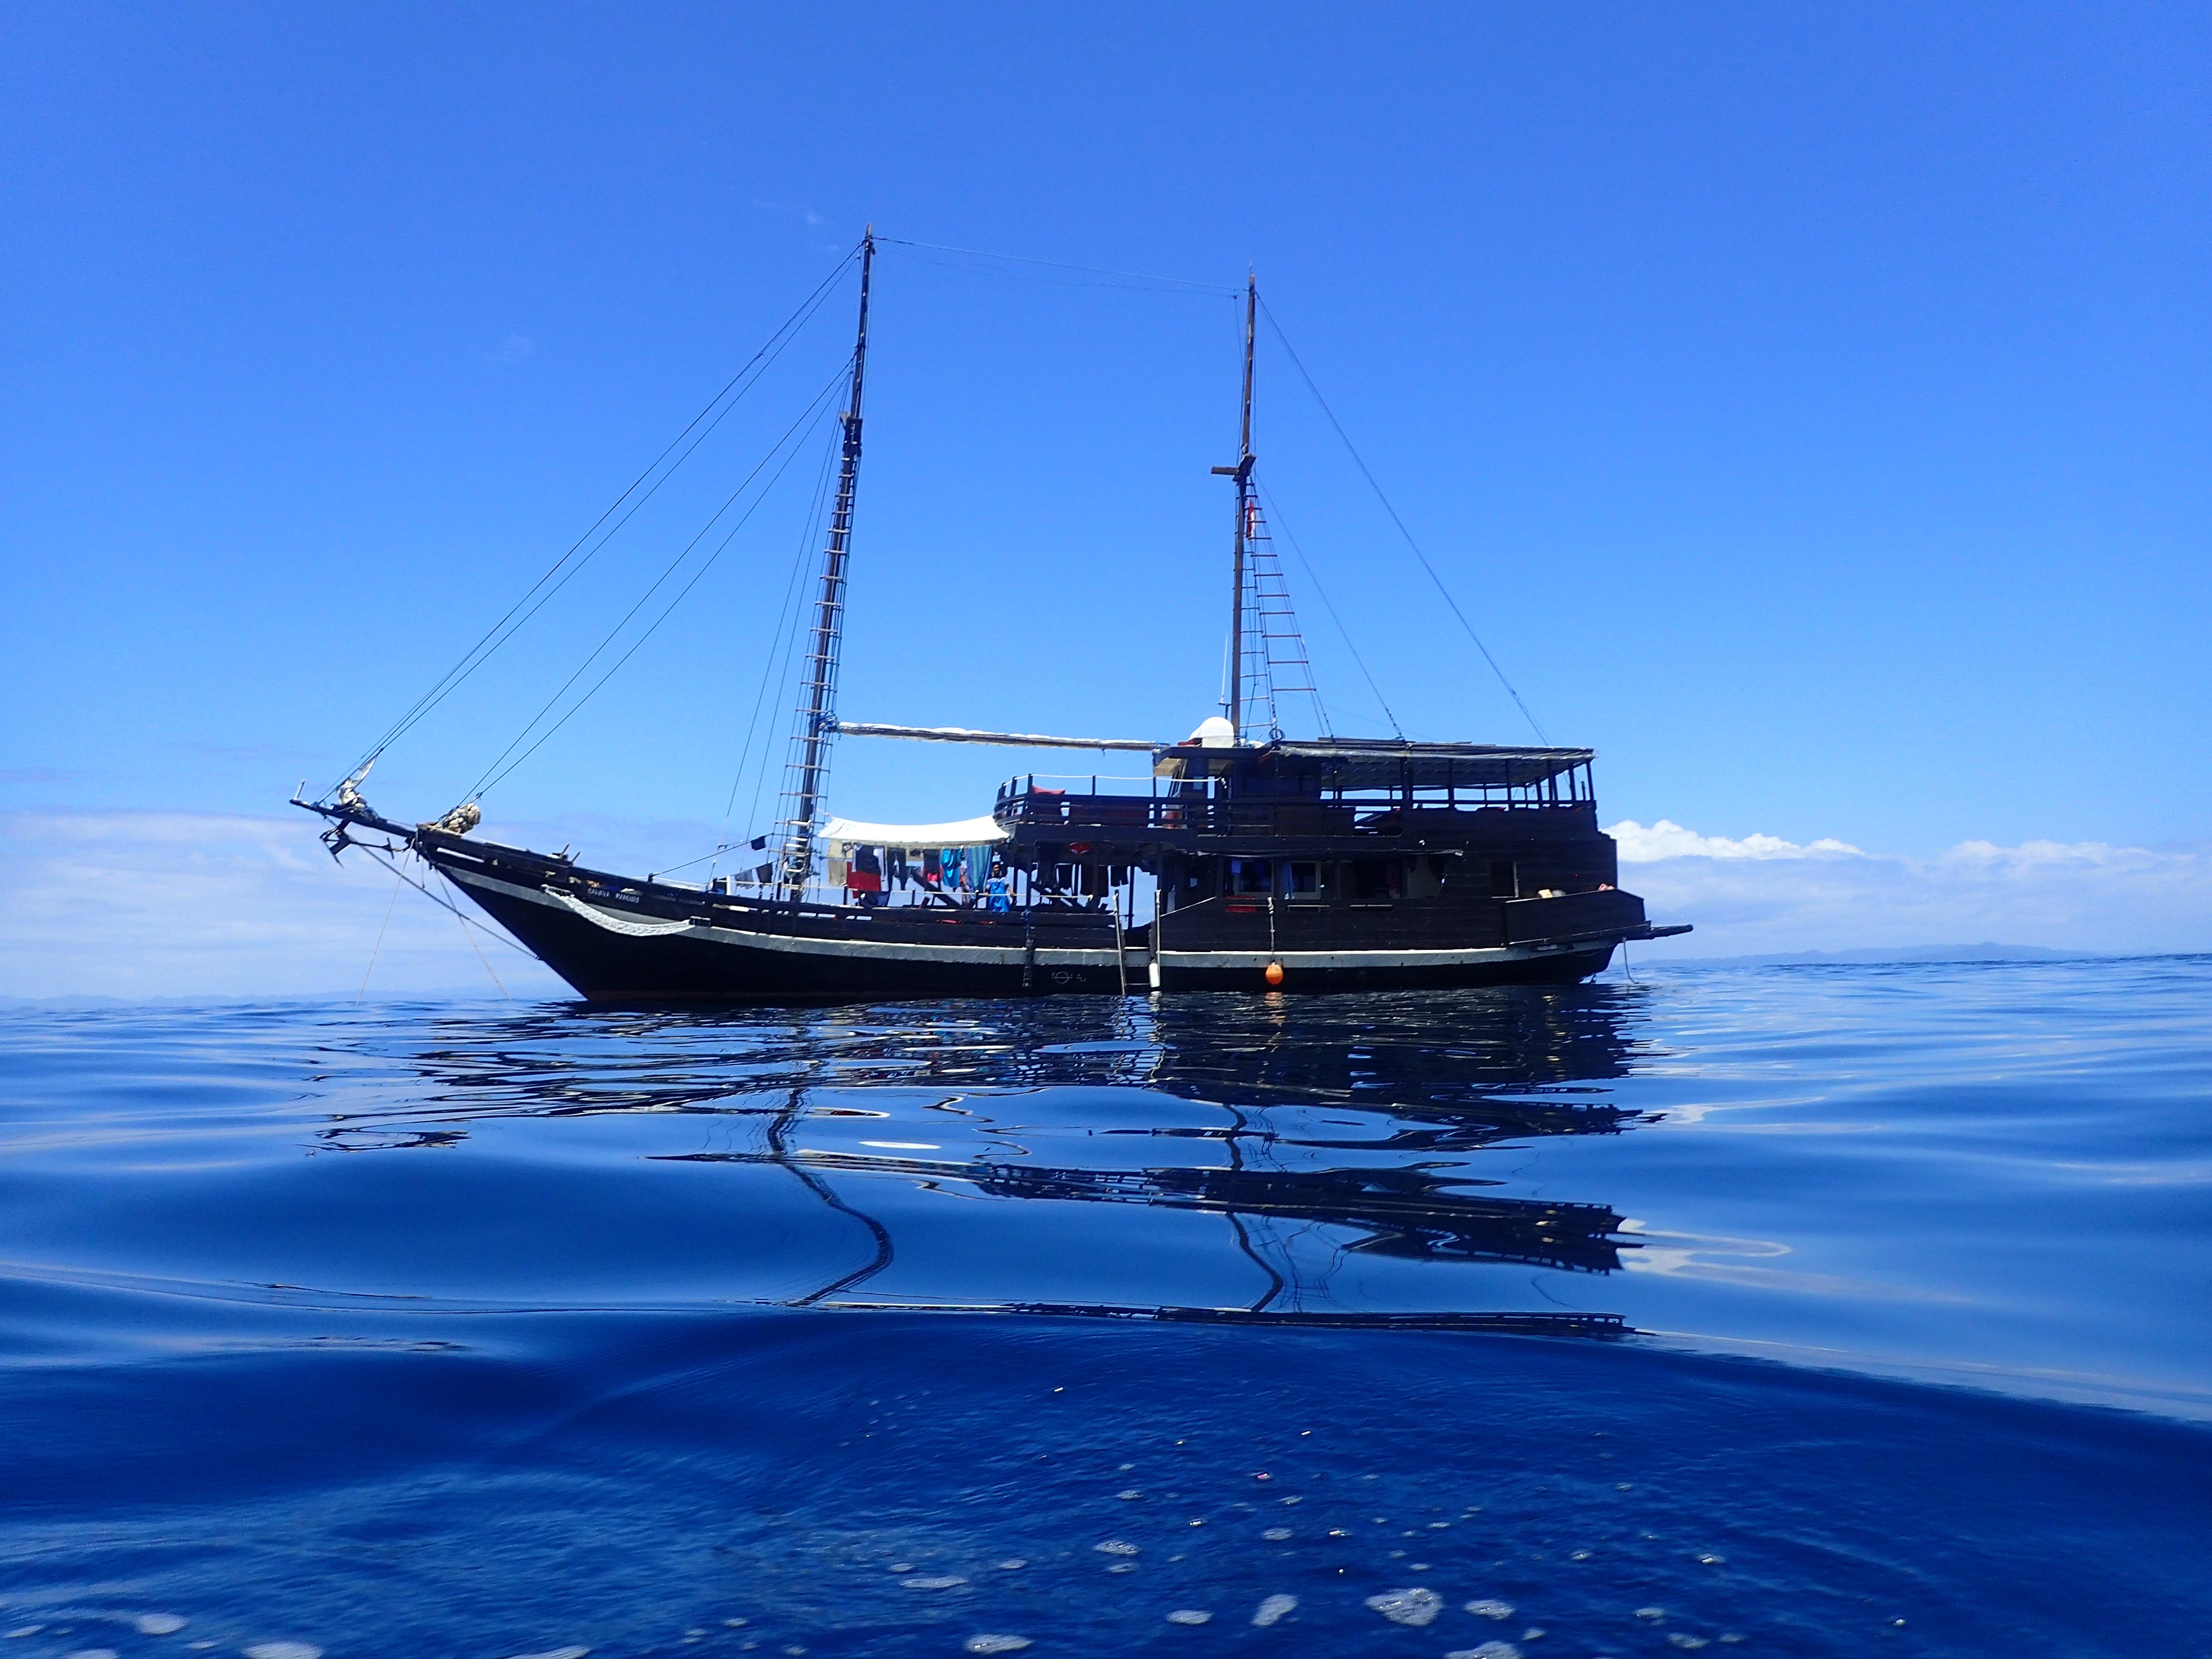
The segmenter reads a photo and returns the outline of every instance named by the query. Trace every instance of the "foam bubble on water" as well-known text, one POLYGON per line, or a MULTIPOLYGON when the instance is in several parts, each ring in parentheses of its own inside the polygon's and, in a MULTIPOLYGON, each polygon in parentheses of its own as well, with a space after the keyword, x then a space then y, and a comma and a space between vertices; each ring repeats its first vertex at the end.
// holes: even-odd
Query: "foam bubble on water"
MULTIPOLYGON (((321 1659, 323 1650, 317 1645, 295 1641, 274 1641, 249 1645, 241 1650, 246 1659, 321 1659)), ((518 1656, 516 1659, 556 1659, 553 1655, 518 1656)), ((562 1659, 568 1659, 569 1650, 558 1650, 562 1659)), ((580 1656, 588 1650, 574 1650, 575 1655, 580 1656)))
POLYGON ((963 1650, 970 1654, 995 1655, 1018 1652, 1032 1645, 1031 1639, 1016 1635, 999 1633, 979 1633, 969 1638, 963 1644, 963 1650))
POLYGON ((1134 1562, 1124 1561, 1111 1565, 1105 1570, 1110 1573, 1121 1573, 1137 1571, 1137 1566, 1134 1562))
POLYGON ((220 1644, 212 1638, 196 1640, 186 1644, 188 1650, 201 1650, 212 1649, 220 1644))
POLYGON ((1512 1644, 1500 1640, 1485 1641, 1474 1649, 1455 1650, 1445 1655, 1445 1659, 1522 1659, 1520 1649, 1512 1644))
POLYGON ((1669 1643, 1676 1648, 1686 1650, 1695 1650, 1709 1644, 1709 1639, 1675 1632, 1668 1637, 1669 1643))
POLYGON ((183 1616, 165 1613, 155 1613, 139 1615, 133 1620, 134 1626, 139 1633, 152 1636, 161 1636, 173 1633, 185 1626, 187 1621, 183 1616))
POLYGON ((1294 1535, 1292 1528, 1284 1526, 1270 1527, 1263 1531, 1262 1537, 1269 1540, 1279 1541, 1290 1539, 1294 1535))
POLYGON ((1574 1561, 1581 1561, 1591 1559, 1592 1553, 1588 1550, 1578 1550, 1570 1553, 1569 1559, 1574 1561))
MULTIPOLYGON (((587 1647, 578 1645, 566 1645, 537 1653, 514 1656, 512 1659, 581 1659, 592 1650, 587 1647)), ((246 1650, 250 1659, 259 1659, 256 1650, 249 1649, 246 1650)), ((308 1649, 304 1651, 309 1655, 319 1656, 320 1649, 308 1649)))
POLYGON ((1395 1590, 1366 1598, 1365 1604, 1392 1622, 1418 1627, 1431 1624, 1443 1606, 1443 1598, 1434 1591, 1419 1586, 1395 1590))
POLYGON ((1117 1467, 1117 1471, 1121 1473, 1133 1472, 1136 1466, 1133 1463, 1126 1462, 1117 1467))
POLYGON ((887 1570, 894 1575, 902 1575, 913 1572, 915 1569, 915 1564, 900 1562, 890 1565, 887 1570))
POLYGON ((46 1628, 42 1624, 32 1624, 14 1628, 4 1632, 4 1639, 25 1638, 38 1634, 46 1628))
POLYGON ((1145 1494, 1140 1489, 1125 1489, 1116 1493, 1116 1498, 1122 1501, 1138 1501, 1142 1499, 1145 1494))
POLYGON ((1726 1644, 1741 1644, 1745 1638, 1741 1633, 1731 1632, 1722 1633, 1717 1639, 1721 1643, 1726 1644))
POLYGON ((106 1648, 90 1648, 76 1650, 66 1656, 64 1659, 120 1659, 117 1650, 106 1648))
POLYGON ((1351 1535, 1349 1529, 1344 1528, 1330 1528, 1328 1535, 1334 1537, 1347 1537, 1351 1535))
POLYGON ((1514 1604, 1495 1598, 1481 1598, 1465 1603, 1465 1611, 1474 1615, 1501 1620, 1510 1618, 1516 1610, 1514 1604))
POLYGON ((1026 1567, 1028 1563, 1025 1558, 1009 1558, 998 1561, 995 1565, 999 1569, 1006 1571, 1018 1571, 1026 1567))
POLYGON ((1211 1621, 1212 1615, 1209 1611, 1186 1608, 1170 1611, 1166 1616, 1167 1621, 1183 1626, 1201 1626, 1211 1621))
POLYGON ((1295 1505, 1299 1504, 1304 1500, 1301 1495, 1286 1496, 1279 1500, 1284 1505, 1295 1505))
POLYGON ((1531 1642, 1540 1638, 1547 1633, 1543 1627, 1531 1626, 1525 1629, 1520 1639, 1523 1642, 1531 1642))
POLYGON ((1634 1616, 1638 1619, 1656 1623, 1663 1621, 1666 1616, 1664 1608, 1653 1606, 1642 1607, 1635 1610, 1634 1616))
POLYGON ((1622 1492, 1628 1492, 1633 1490, 1632 1483, 1623 1482, 1616 1484, 1616 1490, 1622 1492))
POLYGON ((940 1589, 952 1588, 963 1584, 968 1581, 963 1577, 953 1575, 918 1575, 904 1578, 901 1581, 906 1588, 919 1589, 940 1589))
POLYGON ((722 1620, 723 1626, 732 1628, 741 1628, 746 1626, 750 1620, 743 1617, 730 1617, 722 1620))
POLYGON ((1699 1554, 1697 1559, 1700 1564, 1711 1565, 1725 1564, 1726 1558, 1719 1553, 1709 1553, 1699 1554))
POLYGON ((1252 1617, 1251 1623, 1255 1626, 1265 1628, 1273 1626, 1298 1606, 1297 1597, 1285 1594, 1274 1594, 1263 1598, 1252 1617))
POLYGON ((1139 1547, 1119 1540, 1109 1540, 1101 1541, 1094 1546, 1095 1552, 1116 1556, 1135 1556, 1140 1553, 1139 1547))

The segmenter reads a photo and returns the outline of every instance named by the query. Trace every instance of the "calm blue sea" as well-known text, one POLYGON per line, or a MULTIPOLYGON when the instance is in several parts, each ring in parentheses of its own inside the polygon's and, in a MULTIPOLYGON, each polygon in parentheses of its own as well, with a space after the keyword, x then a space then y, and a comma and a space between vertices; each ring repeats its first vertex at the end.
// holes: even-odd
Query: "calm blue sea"
POLYGON ((556 1655, 2206 1655, 2212 1624, 2212 957, 2051 963, 1676 969, 1569 989, 1344 997, 944 1004, 805 1012, 605 1012, 566 1004, 192 1006, 0 1014, 0 1659, 556 1655))

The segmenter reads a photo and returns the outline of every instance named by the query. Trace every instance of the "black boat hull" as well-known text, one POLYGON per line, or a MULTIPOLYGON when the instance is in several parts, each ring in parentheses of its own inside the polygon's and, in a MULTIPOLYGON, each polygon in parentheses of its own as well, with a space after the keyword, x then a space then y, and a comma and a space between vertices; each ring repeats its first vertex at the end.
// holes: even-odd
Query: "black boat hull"
POLYGON ((1117 946, 1109 918, 1054 915, 1038 921, 1018 913, 850 911, 825 917, 826 906, 792 911, 781 928, 775 906, 757 906, 744 921, 711 908, 702 921, 636 917, 451 862, 430 854, 477 903, 588 1000, 612 1002, 829 1003, 865 1000, 1115 994, 1147 990, 1308 993, 1577 981, 1606 968, 1620 936, 1484 948, 1300 951, 1163 949, 1156 959, 1142 931, 1117 946), (1279 983, 1269 983, 1269 965, 1281 968, 1279 983), (832 926, 866 937, 834 937, 832 926))

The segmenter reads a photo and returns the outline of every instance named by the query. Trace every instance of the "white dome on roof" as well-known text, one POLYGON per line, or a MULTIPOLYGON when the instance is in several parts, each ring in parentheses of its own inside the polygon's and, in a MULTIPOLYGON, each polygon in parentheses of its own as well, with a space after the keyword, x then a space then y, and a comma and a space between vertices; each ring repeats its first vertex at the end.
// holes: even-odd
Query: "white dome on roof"
POLYGON ((1235 731, 1227 719, 1218 714, 1204 720, 1185 742, 1207 747, 1234 747, 1236 737, 1235 731))

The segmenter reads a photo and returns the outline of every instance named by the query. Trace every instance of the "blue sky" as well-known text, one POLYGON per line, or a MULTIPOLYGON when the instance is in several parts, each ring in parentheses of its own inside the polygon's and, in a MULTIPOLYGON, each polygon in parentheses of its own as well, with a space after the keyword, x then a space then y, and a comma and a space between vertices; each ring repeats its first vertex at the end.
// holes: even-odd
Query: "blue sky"
MULTIPOLYGON (((884 236, 1231 287, 1248 268, 1373 469, 1552 738, 1595 745, 1605 821, 1674 822, 1709 840, 1838 841, 1931 869, 1963 842, 2187 848, 2206 839, 2208 407, 2212 22, 2185 6, 1299 8, 145 7, 15 6, 0 35, 0 810, 270 815, 300 778, 329 781, 570 543, 873 222, 884 236)), ((1228 507, 1207 467, 1234 458, 1234 312, 1220 294, 889 246, 881 262, 843 706, 849 717, 1158 737, 1187 732, 1218 694, 1228 507)), ((487 798, 492 834, 551 834, 659 863, 711 836, 725 810, 814 478, 810 449, 669 623, 589 707, 487 798)), ((371 798, 410 817, 449 806, 824 381, 847 349, 850 292, 842 289, 692 463, 539 623, 381 765, 371 798)), ((1513 742, 1528 735, 1267 336, 1259 363, 1261 476, 1401 723, 1419 734, 1513 742)), ((986 806, 1000 756, 848 741, 831 806, 868 817, 962 816, 986 806)), ((1376 702, 1295 559, 1289 574, 1340 730, 1384 730, 1376 702)))

